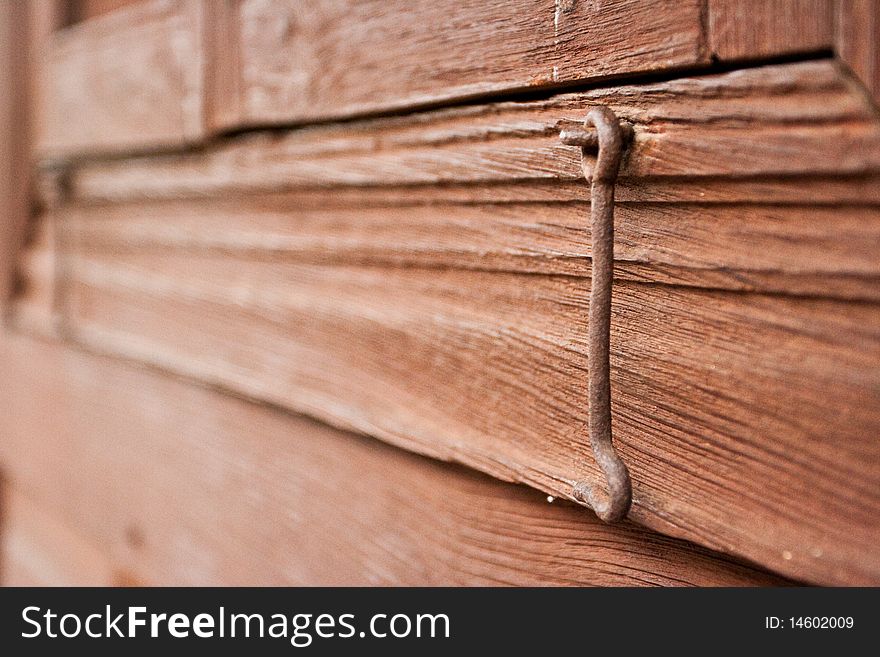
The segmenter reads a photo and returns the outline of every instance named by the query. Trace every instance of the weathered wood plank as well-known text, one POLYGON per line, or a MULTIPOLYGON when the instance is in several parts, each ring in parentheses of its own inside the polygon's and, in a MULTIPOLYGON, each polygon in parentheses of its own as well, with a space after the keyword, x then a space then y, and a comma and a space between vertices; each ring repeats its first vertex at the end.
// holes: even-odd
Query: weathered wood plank
POLYGON ((90 20, 132 5, 139 4, 149 0, 62 0, 71 6, 69 10, 71 20, 77 22, 90 20))
POLYGON ((147 362, 430 454, 567 497, 575 480, 595 474, 586 438, 586 324, 590 245, 578 155, 558 144, 558 128, 580 118, 590 103, 607 102, 636 125, 636 141, 621 180, 613 346, 615 430, 637 486, 633 517, 640 522, 742 556, 801 579, 826 583, 872 583, 880 580, 880 563, 870 546, 878 541, 880 407, 877 209, 880 133, 873 109, 828 60, 560 96, 546 101, 502 104, 246 137, 197 153, 84 163, 74 168, 60 222, 65 228, 65 319, 70 336, 93 347, 147 362), (837 488, 843 480, 860 491, 848 509, 837 488), (779 291, 813 298, 779 298, 779 291))
POLYGON ((528 181, 570 181, 583 179, 578 151, 559 142, 559 129, 581 121, 590 105, 604 104, 635 125, 635 140, 621 168, 621 184, 634 195, 642 184, 686 187, 687 181, 707 179, 808 176, 875 175, 880 169, 880 126, 872 107, 830 60, 767 67, 658 83, 616 87, 560 96, 544 101, 508 103, 444 110, 394 118, 312 127, 277 134, 259 133, 224 142, 204 152, 87 163, 72 172, 71 195, 82 201, 190 196, 310 187, 509 183, 528 181))
POLYGON ((773 585, 785 581, 700 548, 629 525, 605 526, 580 508, 563 502, 548 504, 540 493, 436 462, 158 374, 19 336, 0 342, 0 364, 15 384, 0 387, 0 461, 12 481, 41 506, 50 506, 130 571, 130 577, 149 584, 304 584, 733 585, 773 585), (34 436, 41 436, 41 449, 32 449, 34 436))
POLYGON ((837 23, 837 48, 839 56, 859 78, 875 101, 880 104, 880 0, 838 0, 837 23))
MULTIPOLYGON (((501 478, 524 482, 557 496, 568 497, 576 480, 597 477, 586 435, 586 327, 588 284, 576 277, 434 269, 308 265, 284 259, 258 259, 162 249, 111 253, 87 245, 70 261, 68 335, 96 349, 141 360, 439 458, 463 462, 501 478)), ((869 583, 880 579, 880 563, 873 547, 880 536, 880 374, 880 306, 656 286, 618 281, 614 290, 612 358, 616 441, 634 479, 634 520, 739 555, 798 578, 827 583, 869 583)))
POLYGON ((341 0, 333 3, 316 0, 239 0, 233 16, 239 38, 229 45, 238 50, 240 91, 219 100, 239 110, 237 124, 260 124, 333 118, 406 107, 419 106, 491 93, 605 78, 625 74, 690 66, 707 61, 700 24, 701 2, 694 0, 625 1, 612 3, 575 2, 571 0, 504 0, 487 4, 478 0, 341 0))
MULTIPOLYGON (((280 194, 295 192, 296 202, 307 207, 363 207, 440 204, 589 201, 590 193, 583 180, 530 179, 508 182, 491 181, 480 185, 449 183, 370 186, 335 186, 331 193, 320 187, 303 187, 277 192, 254 185, 250 188, 236 188, 236 181, 230 180, 231 191, 218 185, 211 193, 192 186, 163 194, 139 187, 115 190, 110 196, 79 194, 71 198, 73 203, 83 205, 133 201, 142 202, 198 198, 203 199, 252 194, 280 194)), ((737 177, 671 177, 617 180, 615 197, 618 203, 649 202, 653 203, 756 204, 775 204, 854 207, 880 205, 880 172, 860 175, 832 174, 777 176, 768 175, 737 177)), ((37 180, 48 181, 47 176, 59 170, 49 169, 41 172, 37 180)), ((272 189, 285 188, 283 182, 272 189)))
POLYGON ((16 294, 11 301, 11 312, 8 321, 17 328, 48 335, 54 334, 58 318, 57 310, 58 292, 57 288, 59 251, 55 233, 55 223, 50 216, 44 214, 34 220, 31 229, 31 234, 17 258, 16 278, 17 282, 16 294))
POLYGON ((118 576, 104 554, 92 543, 59 519, 44 506, 37 504, 18 489, 4 484, 0 496, 0 586, 108 586, 118 582, 118 576))
MULTIPOLYGON (((19 287, 12 316, 18 326, 46 333, 55 331, 58 301, 55 226, 62 215, 67 234, 95 250, 119 253, 170 250, 238 259, 286 260, 304 263, 465 269, 517 273, 537 273, 589 277, 591 241, 584 218, 590 206, 581 202, 586 186, 579 184, 567 201, 541 200, 561 196, 565 190, 537 190, 487 188, 372 190, 350 195, 298 192, 215 199, 189 199, 93 206, 68 206, 61 212, 46 212, 35 224, 34 235, 19 257, 19 287)), ((620 203, 616 219, 617 279, 744 291, 755 291, 879 301, 880 211, 870 205, 784 205, 778 197, 773 204, 620 203)), ((803 182, 797 188, 827 190, 827 185, 803 182)), ((849 203, 864 188, 856 183, 849 203)))
POLYGON ((737 0, 708 0, 708 41, 712 55, 722 61, 747 59, 754 60, 773 56, 833 50, 834 43, 835 0, 763 0, 756 2, 737 0))
POLYGON ((232 128, 238 128, 243 118, 243 100, 240 47, 240 35, 236 18, 238 4, 236 0, 225 0, 221 2, 206 1, 204 5, 204 44, 205 70, 204 93, 206 130, 212 133, 232 128))
MULTIPOLYGON (((253 258, 317 263, 471 269, 503 272, 557 274, 586 277, 590 276, 591 240, 588 224, 589 202, 573 201, 442 202, 438 197, 426 204, 421 191, 412 191, 396 205, 370 205, 371 194, 321 203, 296 193, 124 203, 98 206, 68 206, 62 214, 67 233, 93 248, 121 252, 173 249, 236 258, 253 258)), ((738 290, 753 290, 880 301, 880 208, 869 206, 834 207, 772 204, 638 203, 620 203, 616 215, 616 276, 621 279, 738 290)))
POLYGON ((183 146, 204 137, 202 0, 149 0, 61 30, 51 39, 42 68, 45 111, 39 126, 37 146, 41 157, 52 159, 83 152, 112 152, 183 146))
POLYGON ((293 256, 297 258, 579 275, 588 275, 589 235, 584 229, 588 189, 582 180, 577 150, 561 146, 556 136, 559 126, 580 116, 589 104, 605 99, 636 123, 637 137, 618 188, 618 275, 636 280, 719 288, 871 300, 878 299, 878 172, 880 168, 880 125, 866 102, 827 60, 565 96, 538 103, 505 104, 243 138, 205 152, 83 164, 70 174, 70 200, 95 221, 68 219, 83 239, 123 246, 172 246, 293 256), (108 201, 123 203, 94 214, 87 206, 108 201), (333 184, 332 195, 314 188, 333 184))
POLYGON ((9 309, 9 302, 15 287, 15 261, 27 224, 30 198, 28 192, 31 170, 28 165, 29 127, 27 105, 29 97, 28 62, 30 9, 25 3, 3 1, 0 5, 0 318, 5 317, 9 309))

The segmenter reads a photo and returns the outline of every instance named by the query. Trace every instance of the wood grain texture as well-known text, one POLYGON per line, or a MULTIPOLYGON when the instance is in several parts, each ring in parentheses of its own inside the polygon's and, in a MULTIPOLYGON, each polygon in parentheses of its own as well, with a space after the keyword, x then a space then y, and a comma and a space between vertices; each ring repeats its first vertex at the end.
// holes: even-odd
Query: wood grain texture
MULTIPOLYGON (((90 248, 120 253, 152 253, 170 250, 223 257, 328 264, 457 269, 527 274, 555 274, 588 278, 591 272, 592 237, 585 223, 590 209, 587 201, 529 201, 517 200, 456 203, 451 201, 420 204, 420 191, 412 191, 397 204, 370 205, 371 193, 362 193, 359 199, 319 201, 297 193, 250 195, 232 198, 124 202, 108 206, 68 206, 60 214, 70 235, 90 248)), ((880 208, 873 206, 834 207, 770 204, 643 203, 619 203, 616 213, 616 278, 625 280, 744 291, 756 291, 880 301, 880 208)), ((46 288, 46 280, 33 279, 35 289, 46 288)))
MULTIPOLYGON (((588 285, 578 278, 437 270, 324 266, 170 252, 140 252, 114 255, 92 251, 71 263, 69 336, 93 348, 141 360, 256 398, 309 414, 442 459, 459 461, 502 478, 523 482, 566 498, 577 479, 597 477, 586 439, 586 318, 588 285)), ((798 577, 821 582, 876 582, 880 468, 877 446, 880 402, 880 310, 876 306, 617 283, 614 292, 612 358, 616 442, 635 480, 633 518, 650 526, 721 548, 798 577), (838 494, 844 481, 849 495, 838 494)))
POLYGON ((635 479, 634 520, 752 560, 794 577, 820 583, 877 583, 880 563, 874 546, 880 536, 880 413, 877 206, 878 126, 865 99, 826 60, 553 98, 245 137, 203 152, 81 164, 71 172, 69 202, 57 211, 64 231, 64 319, 68 336, 98 350, 133 358, 440 458, 454 460, 565 498, 575 481, 596 476, 586 437, 586 326, 589 267, 586 185, 578 180, 577 157, 556 142, 560 124, 578 119, 590 102, 607 102, 636 124, 636 142, 622 178, 612 343, 615 437, 635 479))
POLYGON ((559 128, 581 123, 589 106, 602 103, 635 125, 635 140, 621 168, 622 197, 642 184, 688 187, 693 180, 764 177, 766 185, 778 177, 809 176, 875 175, 880 169, 880 127, 872 107, 830 60, 740 70, 729 73, 559 95, 545 101, 499 103, 273 133, 259 132, 228 140, 200 152, 86 163, 71 173, 71 195, 85 201, 190 196, 310 187, 464 184, 583 180, 578 151, 559 142, 559 128))
POLYGON ((618 271, 620 278, 706 287, 869 300, 878 300, 880 127, 870 106, 829 61, 770 67, 663 83, 565 95, 539 102, 501 104, 243 137, 202 152, 82 164, 71 172, 69 222, 83 240, 132 247, 178 246, 232 252, 259 252, 304 260, 462 268, 588 276, 590 237, 582 227, 589 210, 577 150, 559 145, 558 128, 576 120, 591 103, 605 102, 636 124, 636 140, 623 166, 618 192, 618 271), (332 195, 318 189, 333 185, 332 195))
POLYGON ((850 68, 864 85, 868 93, 875 102, 880 103, 880 3, 876 0, 838 0, 837 23, 837 48, 839 56, 850 68))
POLYGON ((200 0, 148 0, 56 32, 50 43, 42 69, 46 111, 39 126, 37 146, 41 157, 49 159, 61 158, 84 152, 114 152, 182 146, 199 140, 204 134, 202 4, 200 0))
POLYGON ((36 503, 18 489, 5 484, 0 501, 0 586, 108 586, 119 582, 118 575, 104 554, 92 543, 59 519, 52 511, 36 503))
POLYGON ((738 0, 708 0, 708 41, 712 55, 722 61, 737 60, 757 60, 765 57, 833 50, 834 44, 835 0, 762 0, 758 2, 738 0))
POLYGON ((0 19, 0 72, 3 97, 0 101, 0 313, 5 321, 14 318, 19 320, 33 309, 39 314, 43 312, 43 298, 32 296, 33 290, 22 287, 46 281, 45 272, 34 272, 33 252, 22 254, 20 250, 33 248, 46 253, 49 241, 46 226, 34 227, 34 215, 40 202, 48 206, 57 204, 58 193, 50 199, 49 187, 57 190, 58 175, 37 174, 35 165, 37 158, 34 152, 35 130, 46 110, 46 104, 39 81, 41 61, 38 54, 43 52, 54 31, 60 27, 64 18, 62 2, 48 1, 39 3, 3 2, 0 11, 4 15, 0 19), (34 245, 27 245, 28 240, 34 240, 34 245), (34 299, 38 302, 26 308, 34 299), (10 313, 13 303, 17 308, 10 313))
POLYGON ((69 11, 71 19, 76 22, 90 20, 121 9, 145 2, 150 0, 64 0, 70 7, 69 11))
POLYGON ((567 502, 548 504, 543 495, 455 467, 434 462, 371 441, 141 369, 18 336, 0 342, 0 362, 15 384, 1 387, 0 460, 11 482, 43 508, 51 508, 143 584, 292 584, 775 585, 785 581, 689 544, 629 525, 607 526, 567 502), (43 449, 31 449, 34 435, 43 436, 43 449))
POLYGON ((602 3, 567 0, 505 0, 489 3, 478 0, 338 0, 331 2, 320 0, 236 0, 232 16, 239 37, 229 45, 238 51, 240 91, 219 100, 239 110, 238 124, 261 124, 333 118, 428 104, 502 91, 547 86, 632 73, 690 66, 706 61, 700 25, 701 3, 695 0, 663 0, 647 3, 636 0, 602 3))

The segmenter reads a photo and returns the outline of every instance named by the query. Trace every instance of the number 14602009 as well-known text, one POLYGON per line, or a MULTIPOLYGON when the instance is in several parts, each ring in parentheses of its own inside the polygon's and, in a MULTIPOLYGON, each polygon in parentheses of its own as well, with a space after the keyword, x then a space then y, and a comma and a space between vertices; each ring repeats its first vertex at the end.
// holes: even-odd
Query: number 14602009
POLYGON ((774 616, 767 616, 765 619, 765 628, 770 629, 783 629, 787 628, 800 629, 852 629, 854 625, 854 621, 853 617, 828 617, 808 616, 790 617, 786 619, 774 616))

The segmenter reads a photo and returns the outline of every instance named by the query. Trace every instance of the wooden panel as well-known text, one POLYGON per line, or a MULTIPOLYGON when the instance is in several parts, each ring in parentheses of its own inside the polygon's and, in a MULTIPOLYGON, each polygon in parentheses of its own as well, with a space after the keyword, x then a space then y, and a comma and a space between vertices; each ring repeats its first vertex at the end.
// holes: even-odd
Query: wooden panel
MULTIPOLYGON (((39 59, 36 55, 44 50, 52 34, 64 19, 61 3, 53 1, 36 3, 14 2, 0 2, 0 69, 2 98, 0 102, 0 314, 8 321, 12 298, 18 296, 18 302, 30 300, 32 290, 21 288, 35 283, 39 277, 33 277, 32 253, 20 254, 29 237, 36 242, 32 246, 40 250, 49 243, 45 227, 33 228, 33 215, 40 200, 47 206, 56 205, 59 194, 39 193, 35 187, 52 181, 51 187, 57 191, 58 175, 35 175, 34 131, 45 109, 39 82, 39 59), (32 279, 26 284, 22 277, 32 279)), ((31 313, 19 303, 15 314, 20 318, 31 313)))
POLYGON ((152 584, 279 584, 762 585, 783 583, 779 579, 674 539, 660 536, 628 524, 605 526, 582 509, 563 502, 548 504, 541 494, 451 466, 440 464, 374 442, 143 370, 21 337, 0 342, 0 363, 15 384, 0 387, 0 460, 16 485, 27 489, 38 503, 55 509, 130 569, 131 576, 152 584), (34 436, 41 436, 43 449, 32 449, 34 436))
POLYGON ((72 20, 78 22, 93 19, 129 6, 145 2, 150 0, 66 0, 71 7, 70 12, 72 20))
MULTIPOLYGON (((437 199, 431 204, 419 204, 421 192, 412 190, 396 204, 370 205, 375 194, 363 191, 358 199, 321 201, 299 193, 249 195, 237 198, 120 203, 109 206, 70 206, 62 212, 69 234, 91 249, 130 253, 166 253, 169 249, 218 257, 283 260, 304 263, 451 268, 526 274, 533 273, 590 277, 591 235, 585 223, 590 204, 580 201, 527 202, 516 198, 459 203, 437 199)), ((616 215, 617 279, 746 291, 762 291, 880 301, 880 208, 873 206, 832 207, 771 204, 620 203, 616 215)), ((38 290, 52 286, 35 271, 36 279, 24 278, 38 290)))
POLYGON ((513 104, 249 137, 204 153, 85 164, 71 172, 71 203, 62 210, 69 258, 67 334, 97 349, 132 357, 441 458, 455 460, 565 498, 577 480, 596 476, 586 437, 586 327, 589 257, 585 194, 575 154, 556 144, 558 127, 581 116, 589 102, 606 101, 635 122, 637 137, 622 180, 612 346, 616 437, 635 480, 634 520, 753 560, 789 575, 821 583, 880 582, 880 560, 873 547, 880 537, 880 419, 877 172, 880 161, 878 126, 871 109, 828 61, 783 66, 513 104), (331 195, 318 186, 340 184, 331 195))
POLYGON ((204 3, 205 39, 204 43, 205 55, 205 122, 209 130, 216 131, 238 127, 243 118, 242 105, 242 84, 238 23, 236 16, 238 0, 224 0, 204 3))
MULTIPOLYGON (((4 586, 107 586, 118 582, 118 578, 106 557, 92 543, 73 531, 45 508, 35 503, 18 489, 5 485, 3 489, 0 512, 0 583, 4 586)), ((25 449, 34 449, 32 445, 25 449)))
POLYGON ((705 62, 700 23, 701 3, 696 0, 623 1, 610 3, 577 2, 570 0, 506 0, 490 3, 479 0, 339 0, 331 2, 320 0, 238 0, 234 18, 238 26, 239 41, 229 46, 239 49, 240 93, 219 99, 222 104, 236 108, 220 112, 247 124, 313 120, 426 104, 506 90, 546 86, 644 71, 662 70, 705 62))
POLYGON ((872 106, 852 87, 832 62, 823 61, 757 68, 718 75, 560 95, 544 101, 487 105, 423 113, 397 118, 313 127, 279 133, 256 133, 222 143, 204 152, 87 163, 71 172, 70 193, 83 201, 166 197, 314 186, 360 186, 582 180, 578 150, 559 144, 559 129, 582 121, 589 106, 604 103, 635 125, 635 141, 621 169, 622 201, 637 193, 645 200, 653 196, 642 191, 643 185, 666 187, 662 194, 709 201, 714 199, 701 196, 703 181, 725 177, 763 179, 759 187, 792 175, 869 175, 880 171, 880 129, 872 106))
POLYGON ((466 268, 588 276, 589 233, 584 229, 588 188, 582 181, 578 151, 558 144, 558 128, 576 120, 592 102, 607 102, 636 125, 636 140, 623 168, 619 189, 618 242, 619 276, 630 279, 717 288, 878 300, 880 128, 871 107, 829 61, 762 68, 720 75, 561 96, 541 102, 496 105, 239 138, 203 153, 86 164, 70 172, 70 196, 78 205, 122 203, 87 217, 68 216, 83 241, 138 247, 178 246, 234 252, 258 251, 308 260, 466 268), (309 188, 336 185, 332 195, 309 188), (303 208, 292 220, 290 208, 303 208), (206 204, 205 196, 223 197, 206 204))
POLYGON ((28 127, 26 105, 28 97, 27 45, 28 25, 28 6, 24 3, 3 1, 0 5, 0 315, 5 316, 14 286, 15 259, 27 222, 29 197, 28 193, 29 167, 25 166, 28 150, 28 127))
POLYGON ((56 314, 58 267, 58 246, 56 240, 56 225, 51 216, 44 214, 33 221, 30 235, 22 250, 17 256, 17 267, 16 271, 17 285, 16 295, 12 300, 12 312, 9 320, 18 328, 45 334, 54 334, 58 318, 56 314))
POLYGON ((57 158, 83 152, 100 152, 180 146, 197 140, 204 135, 203 105, 202 8, 200 0, 150 0, 74 26, 56 33, 47 52, 43 80, 46 111, 40 126, 38 147, 42 158, 57 158))
MULTIPOLYGON (((575 278, 456 271, 312 266, 203 256, 191 252, 112 255, 94 253, 76 264, 70 295, 72 336, 99 349, 137 358, 441 458, 460 461, 503 478, 526 482, 557 496, 569 496, 577 479, 596 477, 586 438, 586 343, 587 283, 575 278)), ((612 359, 617 442, 635 480, 634 519, 720 547, 799 576, 825 582, 876 582, 880 478, 877 443, 880 403, 880 308, 821 300, 793 299, 650 286, 616 283, 612 359), (843 480, 852 497, 838 495, 843 480)))
POLYGON ((758 59, 766 57, 808 52, 829 51, 834 48, 834 0, 762 0, 758 2, 739 0, 708 0, 708 36, 711 51, 714 57, 723 60, 758 59))
POLYGON ((837 18, 837 44, 839 56, 859 78, 875 101, 880 103, 880 0, 839 0, 837 18))

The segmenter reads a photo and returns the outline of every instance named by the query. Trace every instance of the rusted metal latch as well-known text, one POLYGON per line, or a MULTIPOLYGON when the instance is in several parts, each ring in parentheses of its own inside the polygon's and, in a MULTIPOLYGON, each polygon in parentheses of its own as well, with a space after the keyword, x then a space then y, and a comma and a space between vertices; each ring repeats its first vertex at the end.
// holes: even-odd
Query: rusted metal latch
POLYGON ((614 523, 628 514, 632 498, 631 483, 628 470, 612 445, 610 378, 610 337, 613 266, 613 232, 614 189, 623 151, 633 134, 632 126, 621 123, 613 112, 604 106, 590 109, 582 128, 561 130, 560 137, 563 144, 581 147, 581 159, 584 175, 591 183, 592 278, 588 321, 589 393, 589 427, 590 441, 596 461, 606 478, 606 490, 588 482, 579 482, 574 486, 573 497, 588 503, 602 520, 614 523), (587 159, 594 154, 596 159, 590 176, 587 159))

